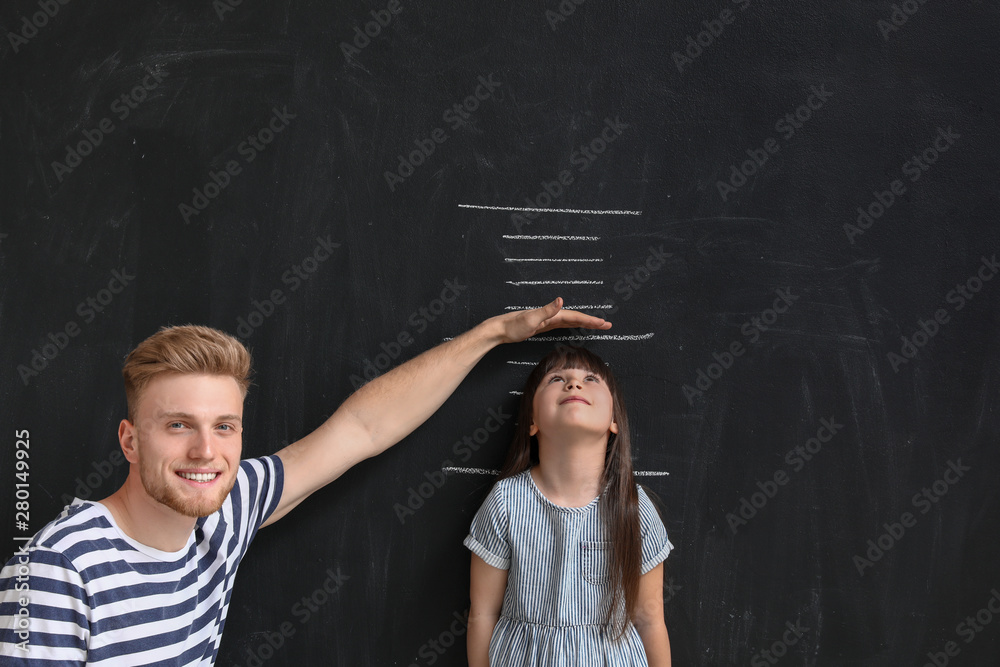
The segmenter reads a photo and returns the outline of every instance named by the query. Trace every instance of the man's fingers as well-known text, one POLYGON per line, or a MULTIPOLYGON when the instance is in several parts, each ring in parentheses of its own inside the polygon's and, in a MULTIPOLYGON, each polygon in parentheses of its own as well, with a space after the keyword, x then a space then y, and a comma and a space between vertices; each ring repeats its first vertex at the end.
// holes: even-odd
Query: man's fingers
POLYGON ((557 317, 560 312, 563 302, 561 297, 558 297, 551 302, 540 308, 543 318, 535 327, 536 330, 540 330, 548 327, 554 318, 557 317))
POLYGON ((612 324, 602 318, 585 314, 578 311, 570 310, 561 310, 558 315, 550 319, 546 324, 564 327, 570 326, 595 329, 606 329, 611 328, 612 324))
POLYGON ((547 304, 541 309, 545 316, 544 322, 548 322, 549 319, 560 311, 564 302, 561 297, 557 297, 553 301, 547 304))

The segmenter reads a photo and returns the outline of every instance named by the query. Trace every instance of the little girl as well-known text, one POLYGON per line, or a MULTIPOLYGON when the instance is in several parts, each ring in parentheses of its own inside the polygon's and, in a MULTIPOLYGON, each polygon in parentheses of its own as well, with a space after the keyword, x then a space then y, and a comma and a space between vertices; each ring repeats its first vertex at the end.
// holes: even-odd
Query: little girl
POLYGON ((464 544, 472 551, 468 654, 470 667, 670 666, 669 640, 663 618, 663 562, 672 547, 659 515, 644 491, 634 482, 627 420, 622 393, 609 369, 598 356, 582 348, 561 347, 548 354, 533 370, 522 394, 519 422, 500 477, 476 515, 464 544))

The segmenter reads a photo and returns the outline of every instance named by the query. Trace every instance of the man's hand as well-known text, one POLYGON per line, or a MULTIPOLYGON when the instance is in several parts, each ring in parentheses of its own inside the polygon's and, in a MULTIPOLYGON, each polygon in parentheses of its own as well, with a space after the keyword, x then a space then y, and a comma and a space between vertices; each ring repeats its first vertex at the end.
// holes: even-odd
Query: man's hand
POLYGON ((558 328, 583 328, 605 330, 610 329, 612 324, 606 320, 572 310, 562 310, 563 299, 559 297, 544 307, 502 315, 495 318, 502 326, 502 342, 507 343, 522 341, 532 336, 558 328))

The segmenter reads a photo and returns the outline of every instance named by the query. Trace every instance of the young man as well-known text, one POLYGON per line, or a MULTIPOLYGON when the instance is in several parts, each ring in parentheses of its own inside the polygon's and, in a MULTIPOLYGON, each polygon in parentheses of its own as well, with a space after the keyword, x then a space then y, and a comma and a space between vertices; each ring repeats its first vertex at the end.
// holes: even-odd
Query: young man
POLYGON ((101 502, 76 501, 17 552, 0 573, 0 656, 16 657, 21 665, 213 665, 218 650, 236 570, 258 528, 269 525, 358 462, 378 454, 408 435, 442 404, 485 353, 500 343, 519 341, 557 327, 610 328, 604 320, 561 308, 561 298, 544 307, 490 318, 464 334, 430 350, 363 386, 315 431, 271 456, 241 461, 243 401, 247 391, 251 358, 241 343, 217 330, 191 326, 165 328, 130 352, 123 369, 129 414, 119 425, 119 442, 130 467, 124 486, 101 502))

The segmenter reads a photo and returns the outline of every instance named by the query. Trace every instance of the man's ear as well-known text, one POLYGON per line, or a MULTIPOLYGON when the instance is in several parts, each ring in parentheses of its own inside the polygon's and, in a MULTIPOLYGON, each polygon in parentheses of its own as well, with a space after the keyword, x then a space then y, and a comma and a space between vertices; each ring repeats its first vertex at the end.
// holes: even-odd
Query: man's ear
POLYGON ((120 423, 118 431, 119 442, 125 457, 130 463, 138 463, 137 444, 137 430, 135 425, 127 419, 123 419, 120 423))

